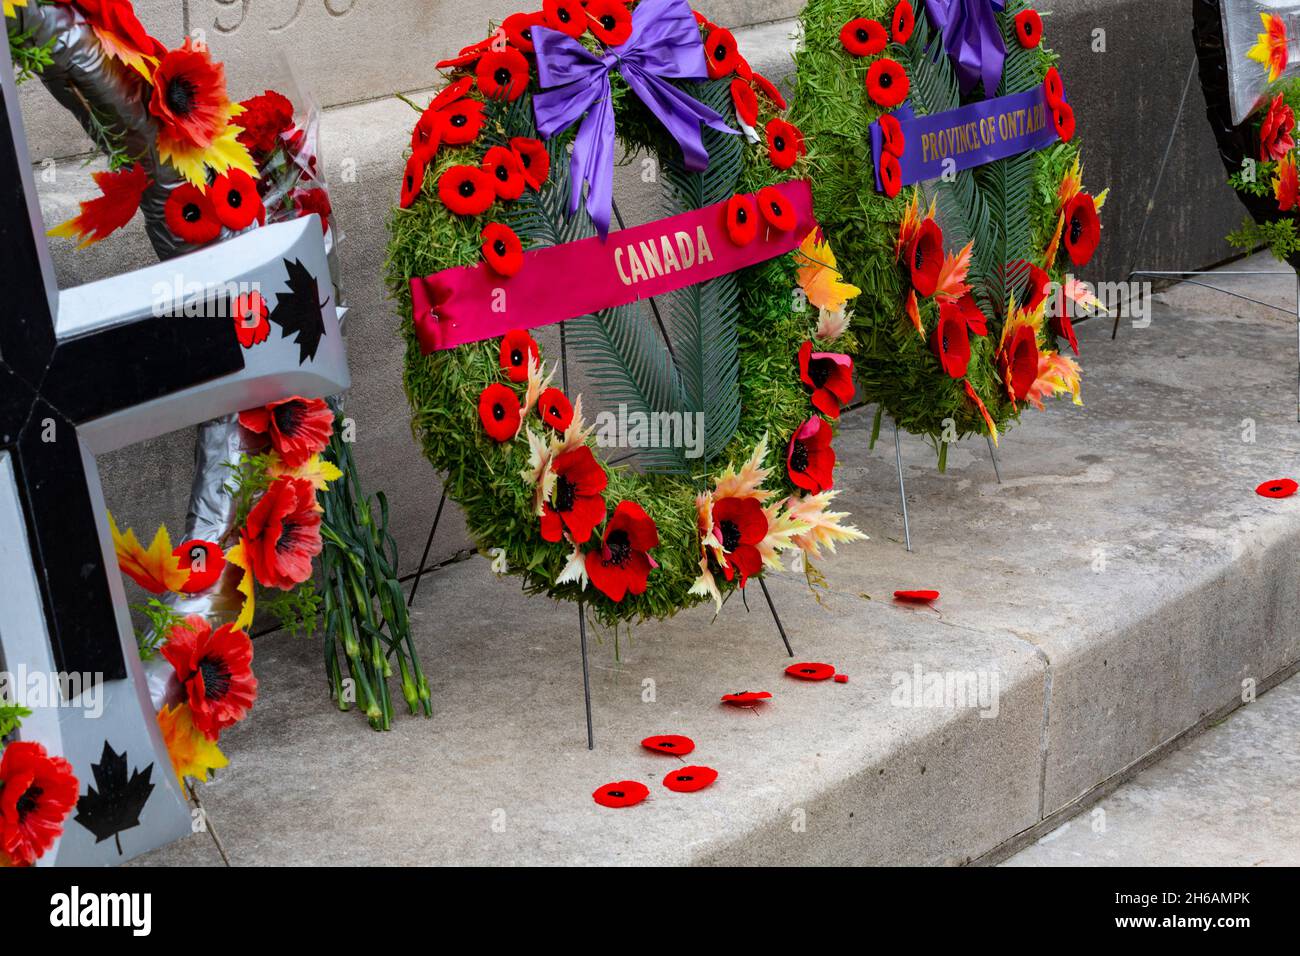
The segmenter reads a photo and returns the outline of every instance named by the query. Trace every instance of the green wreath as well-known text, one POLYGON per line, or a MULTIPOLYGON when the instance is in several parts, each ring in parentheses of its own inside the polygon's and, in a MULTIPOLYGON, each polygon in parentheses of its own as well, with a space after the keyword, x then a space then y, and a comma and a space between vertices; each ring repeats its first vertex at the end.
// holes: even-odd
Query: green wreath
POLYGON ((1064 99, 1053 53, 1041 43, 1042 21, 1024 0, 1009 0, 997 17, 1008 52, 998 96, 1024 92, 1048 82, 1049 108, 1061 138, 1053 145, 900 191, 882 162, 883 193, 873 183, 872 125, 883 118, 884 160, 890 151, 888 126, 901 91, 917 116, 952 110, 979 96, 964 96, 941 35, 927 21, 924 5, 895 0, 810 0, 802 15, 804 47, 796 56, 799 82, 793 117, 807 139, 818 219, 840 257, 847 280, 864 291, 850 325, 861 348, 854 355, 863 400, 877 405, 873 443, 885 414, 909 432, 931 438, 944 468, 948 443, 974 433, 998 438, 1028 402, 1039 406, 1047 395, 1071 394, 1079 405, 1079 366, 1064 353, 1078 350, 1068 313, 1097 305, 1084 286, 1066 282, 1068 269, 1086 264, 1099 237, 1098 211, 1105 199, 1083 193, 1072 111, 1064 99))
MULTIPOLYGON (((660 297, 658 303, 672 355, 643 304, 609 309, 566 322, 567 348, 590 369, 603 401, 647 414, 673 409, 705 415, 704 456, 689 460, 679 448, 642 449, 636 470, 597 462, 580 397, 566 397, 548 383, 554 373, 527 332, 425 354, 413 320, 410 280, 454 267, 519 268, 519 252, 584 239, 596 231, 585 209, 569 217, 569 149, 576 127, 540 142, 531 100, 540 89, 531 30, 542 26, 569 33, 597 54, 627 34, 625 21, 641 4, 548 0, 543 14, 515 14, 485 40, 443 64, 454 80, 421 114, 403 184, 402 206, 392 216, 387 278, 404 317, 407 351, 404 383, 413 413, 413 434, 465 513, 469 530, 497 570, 521 576, 526 591, 585 603, 606 624, 667 616, 708 599, 720 604, 750 577, 781 566, 781 552, 799 552, 796 565, 861 535, 831 510, 832 426, 810 403, 839 414, 832 392, 848 363, 809 346, 823 317, 804 306, 804 298, 822 299, 827 277, 819 264, 787 255, 660 297), (484 209, 453 209, 467 181, 482 186, 479 169, 506 188, 484 209), (809 295, 798 288, 801 279, 819 292, 809 295)), ((656 156, 669 215, 727 202, 728 230, 761 214, 749 200, 771 185, 806 175, 801 138, 779 118, 780 93, 740 57, 731 34, 695 14, 701 38, 708 41, 710 80, 674 82, 746 135, 703 129, 710 164, 703 174, 686 170, 676 143, 615 71, 611 79, 617 138, 627 154, 656 156)))

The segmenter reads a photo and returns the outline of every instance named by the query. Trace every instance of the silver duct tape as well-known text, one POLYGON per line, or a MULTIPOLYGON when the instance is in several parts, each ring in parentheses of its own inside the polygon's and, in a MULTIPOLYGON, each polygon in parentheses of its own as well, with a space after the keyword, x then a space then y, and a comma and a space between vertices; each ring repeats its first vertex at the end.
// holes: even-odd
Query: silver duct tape
POLYGON ((1256 44, 1263 29, 1260 15, 1265 13, 1280 17, 1286 26, 1288 41, 1288 65, 1281 78, 1300 76, 1300 0, 1219 0, 1227 58, 1228 75, 1233 124, 1240 124, 1266 101, 1269 86, 1267 66, 1249 58, 1248 53, 1256 44))

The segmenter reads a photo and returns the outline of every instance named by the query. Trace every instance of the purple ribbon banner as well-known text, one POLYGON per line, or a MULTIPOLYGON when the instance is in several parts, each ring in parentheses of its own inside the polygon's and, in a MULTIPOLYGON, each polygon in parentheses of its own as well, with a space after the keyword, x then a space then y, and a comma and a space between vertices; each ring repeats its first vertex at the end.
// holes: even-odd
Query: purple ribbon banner
MULTIPOLYGON (((947 112, 917 117, 905 106, 893 112, 903 131, 905 146, 900 161, 902 186, 941 178, 949 167, 955 172, 981 166, 1028 151, 1044 149, 1059 139, 1042 86, 1025 92, 977 102, 947 112)), ((884 137, 877 122, 870 128, 877 190, 884 192, 879 170, 884 137)))
POLYGON ((953 62, 963 94, 970 94, 982 81, 986 98, 996 96, 1001 81, 1006 57, 1005 40, 994 12, 1004 10, 1005 0, 925 0, 926 10, 931 24, 943 33, 945 48, 953 62))

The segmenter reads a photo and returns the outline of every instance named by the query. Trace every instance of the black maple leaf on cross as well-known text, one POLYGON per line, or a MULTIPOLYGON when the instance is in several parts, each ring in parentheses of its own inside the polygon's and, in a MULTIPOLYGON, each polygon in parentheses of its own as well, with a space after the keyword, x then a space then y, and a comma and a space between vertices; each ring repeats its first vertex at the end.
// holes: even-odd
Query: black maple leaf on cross
POLYGON ((76 821, 95 835, 97 843, 114 837, 119 854, 123 853, 119 834, 140 824, 140 815, 154 788, 151 778, 153 763, 143 770, 133 770, 128 780, 127 753, 118 755, 106 740, 100 762, 91 765, 96 786, 89 786, 86 794, 78 798, 76 821))
POLYGON ((300 261, 284 259, 284 264, 288 273, 288 291, 277 296, 276 304, 269 316, 269 320, 280 326, 285 337, 296 336, 294 340, 300 349, 300 365, 315 358, 322 336, 326 333, 324 307, 329 301, 319 302, 317 281, 300 261))

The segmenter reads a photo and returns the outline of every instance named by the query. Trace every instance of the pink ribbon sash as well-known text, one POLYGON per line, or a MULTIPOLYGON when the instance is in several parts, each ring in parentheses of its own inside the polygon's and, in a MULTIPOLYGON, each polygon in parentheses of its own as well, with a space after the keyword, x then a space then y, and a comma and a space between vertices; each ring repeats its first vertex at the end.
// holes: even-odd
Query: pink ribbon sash
POLYGON ((597 237, 525 252, 521 271, 509 278, 499 276, 484 263, 448 269, 427 277, 410 279, 415 327, 424 354, 501 336, 511 330, 541 327, 663 294, 740 270, 793 251, 815 227, 810 184, 805 180, 790 180, 774 187, 793 205, 796 225, 786 232, 771 227, 761 214, 758 236, 744 247, 731 242, 726 225, 726 202, 612 233, 605 242, 597 237))

